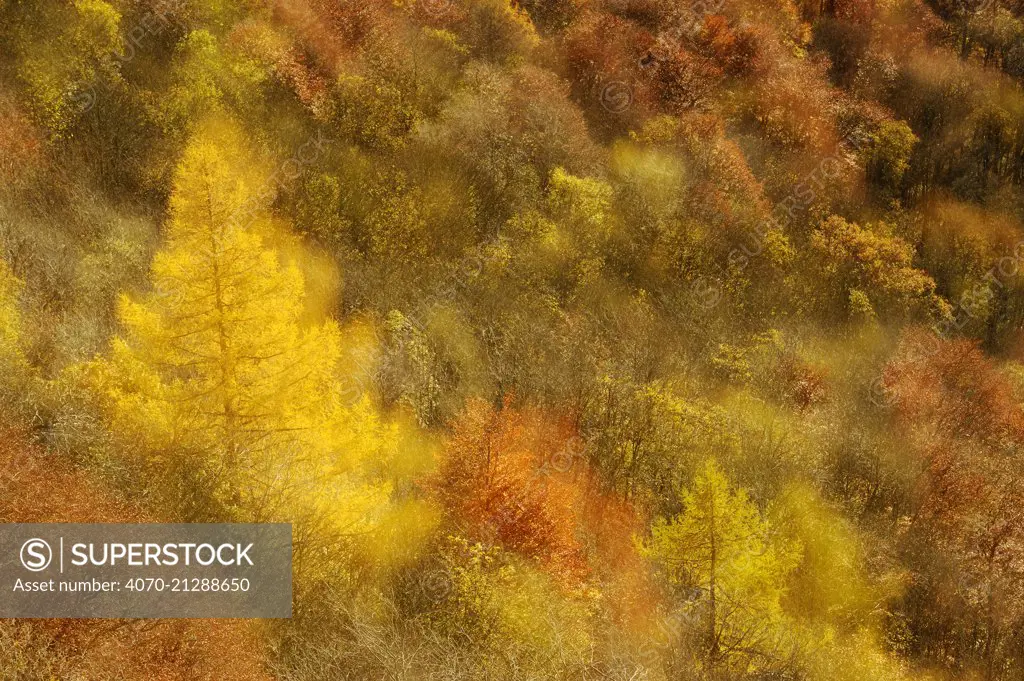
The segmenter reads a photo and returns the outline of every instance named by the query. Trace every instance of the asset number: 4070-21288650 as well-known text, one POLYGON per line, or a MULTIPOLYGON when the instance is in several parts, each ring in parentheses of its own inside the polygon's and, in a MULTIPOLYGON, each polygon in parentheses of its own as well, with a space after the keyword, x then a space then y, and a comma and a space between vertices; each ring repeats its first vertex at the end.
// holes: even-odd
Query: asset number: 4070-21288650
POLYGON ((172 578, 168 580, 161 578, 140 578, 129 579, 125 584, 125 589, 131 591, 210 592, 216 592, 249 591, 250 585, 248 578, 172 578))

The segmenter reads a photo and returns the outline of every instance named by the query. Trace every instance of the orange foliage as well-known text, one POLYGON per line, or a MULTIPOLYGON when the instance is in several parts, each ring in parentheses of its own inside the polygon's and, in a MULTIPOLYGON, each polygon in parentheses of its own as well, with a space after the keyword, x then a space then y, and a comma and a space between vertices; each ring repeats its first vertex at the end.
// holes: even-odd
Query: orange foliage
POLYGON ((327 107, 326 99, 328 95, 325 76, 307 63, 307 57, 294 45, 285 45, 266 40, 261 31, 259 25, 254 22, 246 22, 238 25, 229 36, 229 40, 250 54, 265 59, 272 64, 276 75, 283 83, 291 88, 302 103, 319 116, 323 116, 327 107))
POLYGON ((580 14, 565 32, 562 44, 567 78, 572 84, 576 100, 592 118, 591 124, 603 128, 617 128, 641 121, 651 112, 656 97, 649 74, 657 63, 654 55, 642 53, 647 48, 654 48, 657 40, 649 32, 624 19, 609 14, 587 11, 580 14), (628 100, 620 102, 608 102, 604 98, 610 86, 629 92, 628 100))
POLYGON ((1024 411, 1015 399, 1011 385, 973 340, 940 341, 929 333, 918 331, 904 335, 899 351, 884 373, 884 386, 892 399, 897 422, 926 471, 920 485, 917 516, 942 532, 941 542, 962 547, 968 554, 986 554, 991 560, 1002 548, 1014 545, 1014 539, 1024 539, 1024 490, 1020 490, 1021 462, 1012 454, 1024 444, 1024 411))
POLYGON ((1024 444, 1024 414, 1015 399, 1012 387, 973 340, 943 341, 922 330, 905 334, 896 356, 886 369, 883 381, 893 397, 899 419, 905 425, 928 422, 936 425, 943 436, 979 440, 994 446, 1005 439, 1024 444))
POLYGON ((280 0, 272 5, 276 22, 289 28, 303 46, 315 57, 319 64, 332 71, 337 70, 344 55, 345 50, 340 41, 336 38, 327 22, 311 7, 310 3, 303 0, 280 0))
POLYGON ((651 577, 648 562, 638 553, 635 538, 645 532, 648 523, 628 501, 617 495, 600 493, 594 484, 583 510, 582 524, 587 538, 587 548, 595 580, 601 584, 603 601, 614 622, 628 631, 639 632, 651 625, 651 613, 656 611, 661 596, 651 577))
POLYGON ((57 456, 26 444, 23 435, 7 432, 0 436, 0 522, 12 523, 127 522, 142 522, 146 520, 141 512, 125 501, 120 499, 84 473, 72 469, 61 462, 57 456))
MULTIPOLYGON (((328 74, 337 75, 358 50, 359 45, 375 34, 387 34, 396 31, 395 8, 391 3, 376 0, 276 0, 272 7, 275 22, 286 27, 296 39, 302 50, 311 57, 311 68, 319 67, 328 74)), ((300 56, 297 61, 306 62, 300 56)))
POLYGON ((345 48, 351 49, 361 44, 378 31, 390 32, 389 28, 393 31, 396 23, 393 15, 394 5, 386 0, 311 0, 310 5, 327 30, 322 36, 326 40, 341 40, 345 48))
POLYGON ((566 423, 552 423, 536 410, 514 410, 508 402, 499 410, 479 399, 470 403, 456 423, 435 486, 436 492, 458 524, 463 524, 468 534, 479 539, 493 539, 508 549, 538 561, 558 577, 571 581, 581 580, 587 573, 585 557, 578 535, 579 515, 583 493, 573 447, 573 433, 566 423))
POLYGON ((599 585, 607 614, 625 630, 644 637, 652 625, 651 612, 656 610, 662 595, 653 582, 647 561, 639 554, 634 540, 648 524, 627 499, 600 492, 596 478, 583 459, 583 442, 566 419, 555 419, 538 409, 514 409, 507 400, 500 410, 478 399, 469 404, 457 422, 433 488, 463 532, 474 539, 496 541, 507 549, 533 559, 568 587, 587 581, 599 585))
POLYGON ((0 95, 0 118, 4 123, 0 130, 0 178, 9 181, 25 174, 26 166, 38 164, 42 158, 40 137, 30 120, 11 99, 4 95, 0 95))
POLYGON ((811 407, 825 400, 828 395, 828 377, 827 372, 804 361, 794 354, 788 353, 780 359, 779 373, 785 393, 796 405, 800 411, 805 411, 811 407))
POLYGON ((712 15, 705 20, 699 36, 699 43, 710 51, 716 61, 726 72, 736 75, 749 75, 759 69, 762 49, 760 36, 751 29, 747 28, 734 29, 730 27, 727 18, 721 15, 712 15))
MULTIPOLYGON (((234 620, 106 620, 50 619, 0 622, 0 627, 10 628, 25 647, 45 647, 71 666, 66 670, 73 678, 127 681, 270 681, 262 665, 260 637, 254 622, 234 620)), ((145 522, 153 519, 84 473, 26 443, 23 434, 9 431, 0 433, 0 522, 145 522)))
POLYGON ((857 23, 869 23, 876 13, 874 0, 802 0, 798 4, 805 19, 812 21, 820 17, 829 17, 857 23))
POLYGON ((710 60, 682 49, 663 61, 655 61, 652 67, 648 67, 653 73, 653 83, 660 99, 666 110, 679 113, 706 105, 714 88, 721 79, 721 69, 710 60))

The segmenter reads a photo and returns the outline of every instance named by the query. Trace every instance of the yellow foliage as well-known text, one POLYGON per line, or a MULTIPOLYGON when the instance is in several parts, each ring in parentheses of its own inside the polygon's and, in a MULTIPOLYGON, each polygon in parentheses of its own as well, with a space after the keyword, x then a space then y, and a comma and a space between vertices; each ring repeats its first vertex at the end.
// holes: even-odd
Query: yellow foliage
POLYGON ((910 244, 897 237, 885 233, 886 225, 878 225, 873 229, 864 228, 837 216, 831 216, 821 224, 812 236, 811 246, 822 258, 825 277, 838 287, 841 298, 855 301, 855 311, 862 315, 871 312, 869 303, 896 305, 902 309, 915 304, 937 309, 940 303, 935 296, 935 282, 926 272, 913 267, 914 251, 910 244))
POLYGON ((835 509, 827 505, 810 486, 794 483, 782 494, 774 515, 776 523, 791 539, 803 545, 803 561, 793 577, 793 585, 787 596, 787 602, 794 613, 839 625, 851 622, 870 622, 879 604, 888 596, 895 595, 881 585, 874 585, 867 580, 862 540, 856 528, 835 509))
POLYGON ((19 76, 26 84, 35 118, 48 130, 53 138, 63 137, 77 116, 93 104, 95 97, 94 88, 101 77, 115 79, 117 75, 114 68, 115 56, 121 53, 123 44, 119 31, 122 16, 112 5, 102 0, 75 0, 71 9, 63 5, 46 9, 47 19, 41 23, 44 31, 54 31, 43 39, 39 36, 24 36, 24 42, 18 46, 20 53, 19 76))
POLYGON ((0 366, 10 367, 23 365, 25 361, 22 352, 20 341, 22 320, 18 304, 18 298, 24 284, 11 273, 10 269, 5 261, 0 258, 0 366))
POLYGON ((676 518, 658 520, 652 528, 650 541, 643 550, 665 569, 669 582, 692 592, 686 607, 703 630, 701 661, 709 671, 719 667, 753 670, 761 663, 755 650, 785 648, 786 617, 782 604, 788 576, 800 563, 802 556, 801 544, 778 536, 768 520, 764 520, 743 489, 733 490, 713 459, 707 463, 690 490, 680 495, 684 511, 676 518))
POLYGON ((586 666, 593 649, 592 625, 597 597, 590 591, 565 595, 548 575, 496 548, 450 536, 447 557, 451 586, 444 624, 455 631, 472 632, 481 645, 480 653, 485 667, 498 674, 502 669, 516 668, 529 679, 532 674, 541 674, 553 664, 570 674, 586 666))
POLYGON ((126 334, 114 341, 109 359, 92 364, 87 373, 104 400, 115 434, 142 446, 140 454, 179 456, 185 451, 198 458, 196 464, 221 479, 225 502, 249 515, 293 517, 306 511, 330 516, 337 531, 361 529, 390 494, 386 487, 349 475, 368 461, 385 459, 395 440, 395 427, 381 421, 367 396, 346 395, 338 376, 342 347, 340 331, 333 321, 303 326, 305 282, 297 264, 283 262, 278 253, 266 246, 258 228, 267 224, 260 211, 242 220, 247 207, 258 204, 259 182, 247 174, 243 140, 230 124, 210 121, 193 139, 178 166, 164 248, 155 256, 151 272, 153 291, 138 300, 123 295, 118 312, 126 334), (266 493, 276 489, 271 508, 266 493))

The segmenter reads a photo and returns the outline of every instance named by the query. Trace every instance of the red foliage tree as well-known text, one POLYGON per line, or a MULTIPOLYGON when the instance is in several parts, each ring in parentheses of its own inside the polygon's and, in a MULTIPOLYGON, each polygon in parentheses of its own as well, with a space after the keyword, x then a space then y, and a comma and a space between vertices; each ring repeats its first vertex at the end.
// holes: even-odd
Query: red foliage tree
POLYGON ((728 18, 721 15, 713 15, 706 18, 699 34, 698 43, 704 48, 708 50, 721 68, 731 75, 750 75, 759 69, 762 56, 761 38, 753 29, 747 28, 735 29, 729 26, 728 18))
POLYGON ((994 671, 1014 655, 1009 634, 1024 622, 1024 499, 1024 413, 1008 380, 972 340, 944 341, 922 331, 907 334, 884 376, 884 384, 893 401, 896 423, 921 467, 910 522, 910 532, 932 550, 926 555, 943 557, 925 561, 918 581, 932 584, 933 598, 940 599, 951 591, 959 601, 958 608, 944 607, 939 600, 925 607, 932 611, 922 619, 939 623, 930 637, 947 645, 965 646, 960 655, 983 669, 988 679, 1000 678, 994 671), (937 565, 952 563, 946 574, 926 574, 937 565), (947 621, 962 612, 967 613, 963 621, 947 621))
POLYGON ((582 579, 587 573, 584 551, 578 536, 579 517, 578 512, 582 490, 572 468, 577 465, 574 434, 565 422, 546 420, 539 411, 514 409, 507 400, 500 410, 482 401, 477 400, 470 403, 455 424, 434 488, 456 523, 472 538, 486 540, 492 539, 508 549, 537 561, 557 576, 572 581, 582 579))
MULTIPOLYGON (((4 660, 4 642, 16 642, 22 659, 35 659, 37 667, 24 673, 53 674, 52 678, 114 679, 125 681, 270 681, 263 667, 262 647, 255 623, 246 620, 107 620, 49 619, 41 620, 0 621, 0 668, 7 670, 4 660)), ((0 432, 0 522, 40 523, 45 522, 146 522, 154 519, 82 470, 75 470, 53 455, 27 444, 27 439, 21 432, 0 432)))

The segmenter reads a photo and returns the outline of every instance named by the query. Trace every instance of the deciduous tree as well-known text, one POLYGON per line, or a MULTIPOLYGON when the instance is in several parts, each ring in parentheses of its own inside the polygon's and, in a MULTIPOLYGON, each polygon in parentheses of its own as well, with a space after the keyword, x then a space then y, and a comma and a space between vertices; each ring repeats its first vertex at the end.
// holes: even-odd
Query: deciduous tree
POLYGON ((710 460, 694 482, 692 489, 681 494, 684 511, 674 518, 658 520, 653 527, 647 550, 652 558, 662 566, 670 582, 694 596, 685 607, 695 611, 695 625, 701 633, 700 662, 708 677, 714 679, 733 670, 768 669, 784 660, 787 653, 783 629, 785 618, 781 602, 788 574, 800 563, 801 547, 778 538, 743 490, 735 490, 715 463, 710 460))

